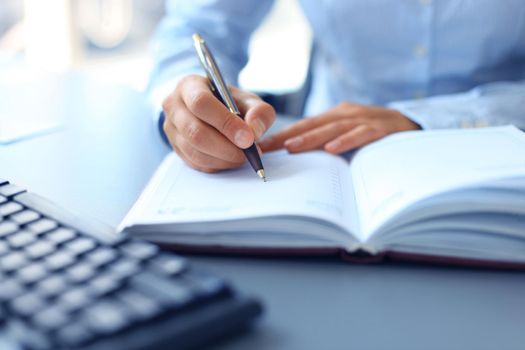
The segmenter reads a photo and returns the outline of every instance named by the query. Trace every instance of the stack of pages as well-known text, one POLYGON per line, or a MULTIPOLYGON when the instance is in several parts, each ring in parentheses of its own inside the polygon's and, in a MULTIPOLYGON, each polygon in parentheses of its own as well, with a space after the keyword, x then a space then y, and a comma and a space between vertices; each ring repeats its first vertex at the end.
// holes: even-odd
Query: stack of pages
POLYGON ((525 267, 525 134, 513 126, 480 129, 403 132, 393 135, 360 149, 349 160, 320 151, 291 155, 284 152, 269 153, 262 156, 269 182, 263 183, 248 165, 240 169, 214 174, 205 174, 189 168, 174 154, 168 155, 122 223, 121 229, 135 236, 187 250, 245 253, 275 253, 338 254, 347 259, 381 260, 386 258, 511 267, 525 267))

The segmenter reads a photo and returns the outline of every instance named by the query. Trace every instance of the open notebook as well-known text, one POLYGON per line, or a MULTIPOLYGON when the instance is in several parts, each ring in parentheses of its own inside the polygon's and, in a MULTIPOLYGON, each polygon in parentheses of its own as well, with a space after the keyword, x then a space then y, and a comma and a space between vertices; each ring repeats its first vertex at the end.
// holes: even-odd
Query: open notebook
POLYGON ((341 253, 343 257, 372 260, 385 257, 450 262, 525 267, 525 134, 512 126, 491 128, 398 133, 362 148, 349 160, 320 151, 292 155, 282 152, 265 154, 263 158, 268 178, 268 183, 262 182, 248 165, 240 169, 216 174, 206 174, 190 169, 174 154, 168 155, 122 223, 121 228, 132 235, 184 249, 207 251, 302 253, 315 254, 341 253))

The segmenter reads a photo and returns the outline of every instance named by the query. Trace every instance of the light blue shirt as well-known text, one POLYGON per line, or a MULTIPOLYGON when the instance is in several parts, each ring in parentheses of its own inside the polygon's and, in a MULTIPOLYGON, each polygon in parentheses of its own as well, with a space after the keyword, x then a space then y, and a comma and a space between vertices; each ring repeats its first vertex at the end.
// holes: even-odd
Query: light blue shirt
MULTIPOLYGON (((314 33, 315 53, 312 59, 312 85, 307 101, 305 115, 311 115, 324 111, 343 101, 392 107, 399 110, 425 128, 447 128, 510 124, 525 129, 525 0, 299 0, 314 33)), ((154 40, 155 66, 151 83, 156 86, 176 77, 195 72, 202 74, 190 36, 197 31, 206 39, 229 83, 236 84, 239 72, 246 63, 249 38, 273 5, 273 0, 168 0, 166 16, 160 25, 154 40)))

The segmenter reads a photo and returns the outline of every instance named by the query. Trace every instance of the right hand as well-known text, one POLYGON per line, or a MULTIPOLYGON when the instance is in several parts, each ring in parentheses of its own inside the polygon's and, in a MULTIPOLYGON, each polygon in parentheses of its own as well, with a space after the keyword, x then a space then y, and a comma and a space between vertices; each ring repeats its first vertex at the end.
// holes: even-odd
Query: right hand
POLYGON ((163 102, 163 109, 165 114, 164 131, 174 150, 187 164, 198 170, 209 173, 241 166, 245 161, 245 157, 241 149, 248 148, 265 133, 275 119, 275 111, 270 105, 261 100, 258 96, 236 88, 229 88, 241 113, 244 117, 244 121, 230 111, 214 96, 209 87, 207 78, 197 75, 189 75, 181 80, 174 91, 163 102))

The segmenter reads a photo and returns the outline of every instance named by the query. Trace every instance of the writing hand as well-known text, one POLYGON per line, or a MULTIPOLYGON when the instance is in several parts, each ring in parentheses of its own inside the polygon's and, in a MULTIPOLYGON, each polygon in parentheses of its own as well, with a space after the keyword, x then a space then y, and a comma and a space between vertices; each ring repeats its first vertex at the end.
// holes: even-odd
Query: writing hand
POLYGON ((354 104, 344 102, 333 108, 317 116, 306 118, 263 140, 259 145, 264 152, 285 148, 292 153, 301 152, 316 149, 323 149, 330 153, 339 154, 362 146, 395 132, 420 129, 419 125, 413 122, 396 110, 378 107, 373 107, 354 104))
POLYGON ((175 152, 188 164, 195 169, 206 172, 213 172, 238 167, 244 163, 245 157, 241 149, 247 148, 262 136, 275 120, 275 112, 272 107, 255 95, 236 88, 231 88, 232 94, 241 113, 244 117, 244 121, 227 109, 213 94, 210 89, 206 78, 196 75, 189 75, 181 80, 174 91, 163 101, 163 109, 166 116, 163 127, 166 135, 175 152))

